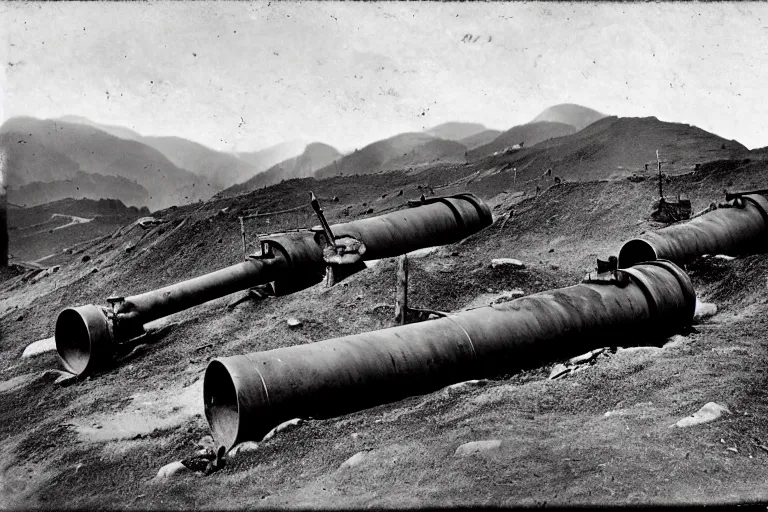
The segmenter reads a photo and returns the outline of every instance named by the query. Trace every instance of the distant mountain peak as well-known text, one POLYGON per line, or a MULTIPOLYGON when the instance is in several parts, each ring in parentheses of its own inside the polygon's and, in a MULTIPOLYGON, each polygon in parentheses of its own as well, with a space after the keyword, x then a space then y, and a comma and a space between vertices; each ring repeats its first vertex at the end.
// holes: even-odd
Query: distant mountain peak
POLYGON ((446 140, 457 141, 468 138, 487 130, 483 124, 476 123, 460 122, 455 121, 453 122, 446 122, 424 131, 424 133, 446 140))
POLYGON ((531 121, 531 123, 540 122, 556 122, 566 124, 573 126, 578 130, 582 129, 598 120, 608 116, 593 109, 579 105, 570 103, 563 103, 547 108, 531 121))

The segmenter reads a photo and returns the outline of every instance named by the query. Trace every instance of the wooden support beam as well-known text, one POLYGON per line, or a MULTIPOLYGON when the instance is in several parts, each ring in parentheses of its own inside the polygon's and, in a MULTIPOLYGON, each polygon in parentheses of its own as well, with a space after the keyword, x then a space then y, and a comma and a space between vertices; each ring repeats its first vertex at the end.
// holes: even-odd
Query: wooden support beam
POLYGON ((398 258, 396 292, 395 315, 395 321, 401 325, 405 325, 407 322, 407 294, 408 272, 408 262, 407 255, 403 255, 398 258))
POLYGON ((244 221, 242 216, 241 216, 237 218, 239 218, 242 243, 243 261, 248 261, 248 258, 246 244, 246 239, 244 225, 244 221))
POLYGON ((336 281, 335 270, 334 266, 330 264, 326 265, 325 283, 325 287, 329 288, 334 286, 336 281))

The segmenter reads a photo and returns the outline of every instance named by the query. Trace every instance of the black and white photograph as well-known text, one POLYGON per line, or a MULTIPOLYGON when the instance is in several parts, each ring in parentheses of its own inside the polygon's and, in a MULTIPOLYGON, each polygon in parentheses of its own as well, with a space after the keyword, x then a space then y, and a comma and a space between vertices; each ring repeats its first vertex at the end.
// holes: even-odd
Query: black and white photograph
POLYGON ((0 0, 0 510, 420 509, 425 508, 634 507, 768 505, 768 2, 729 2, 151 1, 45 2, 0 0))

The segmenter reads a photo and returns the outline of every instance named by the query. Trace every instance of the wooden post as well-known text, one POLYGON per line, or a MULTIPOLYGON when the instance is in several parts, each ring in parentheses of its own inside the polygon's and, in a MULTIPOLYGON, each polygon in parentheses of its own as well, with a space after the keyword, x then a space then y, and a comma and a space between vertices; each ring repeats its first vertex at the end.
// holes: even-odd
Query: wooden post
POLYGON ((662 202, 664 201, 663 190, 661 164, 659 154, 659 150, 656 150, 657 162, 659 181, 659 191, 660 201, 662 202))
POLYGON ((329 288, 334 286, 336 281, 335 270, 332 264, 326 265, 325 284, 326 287, 329 288))
POLYGON ((403 255, 398 258, 396 292, 395 315, 396 322, 402 325, 406 325, 407 309, 407 293, 408 271, 408 262, 407 255, 403 255))
POLYGON ((240 227, 242 242, 243 257, 244 261, 247 261, 247 255, 246 240, 244 226, 244 221, 242 216, 239 216, 240 227))

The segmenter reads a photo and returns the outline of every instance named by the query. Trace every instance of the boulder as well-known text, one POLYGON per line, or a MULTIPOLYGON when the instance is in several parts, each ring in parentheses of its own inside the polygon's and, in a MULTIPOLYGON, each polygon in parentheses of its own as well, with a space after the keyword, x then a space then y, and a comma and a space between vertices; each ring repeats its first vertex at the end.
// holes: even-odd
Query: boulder
POLYGON ((35 356, 47 352, 54 351, 56 350, 55 337, 50 337, 36 341, 27 346, 22 354, 22 358, 27 358, 35 356))
POLYGON ((498 450, 501 445, 501 441, 496 439, 491 440, 486 440, 469 442, 461 445, 455 450, 455 456, 464 457, 498 450))
POLYGON ((177 475, 186 473, 190 473, 193 471, 187 467, 180 461, 176 461, 161 467, 154 479, 156 481, 164 480, 177 475))
POLYGON ((709 402, 692 415, 678 421, 675 426, 682 428, 693 426, 713 421, 717 419, 725 413, 730 414, 730 412, 727 407, 718 404, 714 402, 709 402))
POLYGON ((228 453, 228 457, 233 457, 240 454, 248 453, 256 451, 258 449, 259 443, 252 441, 248 441, 239 444, 232 448, 228 453))
POLYGON ((717 306, 712 303, 706 303, 700 302, 697 297, 693 320, 698 321, 713 316, 717 313, 717 306))
POLYGON ((522 269, 526 267, 520 260, 509 258, 498 258, 496 259, 492 259, 491 264, 491 268, 504 267, 516 269, 522 269))
POLYGON ((348 459, 341 464, 339 469, 352 468, 358 465, 364 461, 369 451, 361 451, 356 453, 348 459))
POLYGON ((549 379, 551 380, 559 378, 572 371, 572 368, 570 368, 561 363, 557 363, 553 368, 550 374, 549 379))

